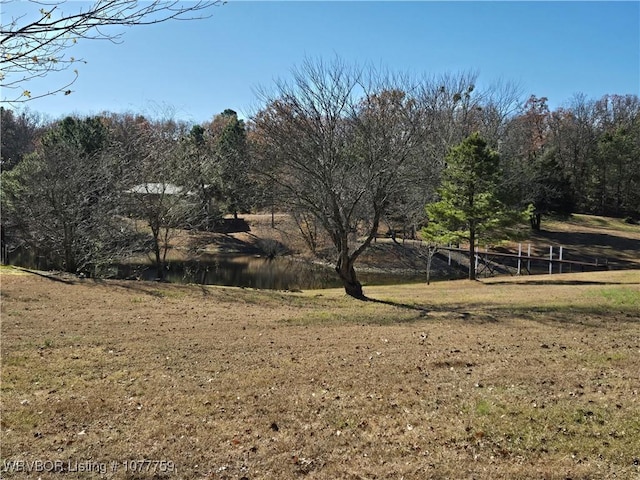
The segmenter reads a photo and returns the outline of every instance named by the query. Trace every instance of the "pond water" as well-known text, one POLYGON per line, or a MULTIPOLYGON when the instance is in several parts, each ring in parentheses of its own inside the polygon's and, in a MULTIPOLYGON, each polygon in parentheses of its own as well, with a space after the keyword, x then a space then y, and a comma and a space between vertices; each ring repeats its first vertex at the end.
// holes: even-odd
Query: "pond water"
MULTIPOLYGON (((262 289, 293 290, 332 288, 343 286, 332 267, 281 257, 272 259, 254 256, 231 255, 225 256, 220 255, 205 261, 175 262, 168 264, 165 276, 166 280, 173 283, 188 283, 233 286, 262 289)), ((394 284, 425 281, 424 275, 359 272, 358 276, 363 285, 373 285, 394 284)), ((156 268, 149 267, 142 269, 137 266, 138 279, 152 280, 158 277, 156 268)), ((120 266, 120 278, 130 276, 132 266, 120 266)))
MULTIPOLYGON (((190 283, 241 287, 262 289, 295 290, 334 288, 343 286, 334 270, 330 267, 284 257, 270 258, 246 255, 212 255, 198 261, 168 262, 165 273, 165 280, 174 283, 190 283)), ((358 272, 358 277, 363 285, 377 285, 426 282, 426 275, 358 272)), ((158 278, 158 273, 155 267, 145 264, 122 264, 113 266, 107 276, 113 278, 136 278, 144 280, 154 280, 158 278)), ((29 268, 45 270, 49 268, 44 259, 29 252, 15 252, 8 259, 10 264, 29 268)))

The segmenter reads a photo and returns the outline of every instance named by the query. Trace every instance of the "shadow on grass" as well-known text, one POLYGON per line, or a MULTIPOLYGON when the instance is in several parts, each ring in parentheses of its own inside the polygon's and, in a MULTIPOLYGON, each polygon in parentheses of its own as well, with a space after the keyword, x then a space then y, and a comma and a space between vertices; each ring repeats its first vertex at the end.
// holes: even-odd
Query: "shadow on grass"
POLYGON ((387 300, 383 300, 365 297, 365 301, 373 303, 382 304, 409 311, 417 312, 418 316, 407 319, 400 319, 395 323, 409 323, 427 319, 433 319, 437 317, 447 317, 451 319, 463 320, 470 323, 496 323, 499 321, 492 313, 484 312, 472 313, 468 311, 468 305, 462 306, 432 306, 428 308, 425 306, 405 303, 387 300))
POLYGON ((617 250, 640 250, 640 243, 637 239, 624 236, 624 233, 619 232, 605 233, 578 232, 572 231, 548 231, 543 229, 535 234, 536 237, 551 241, 564 246, 585 248, 594 246, 607 247, 612 247, 617 250))
POLYGON ((13 267, 20 270, 52 281, 62 283, 69 285, 74 285, 76 282, 58 277, 51 274, 47 274, 41 272, 20 267, 13 267))
POLYGON ((126 280, 110 280, 108 284, 104 279, 98 278, 94 278, 90 281, 96 285, 113 286, 129 291, 147 295, 158 298, 166 297, 168 295, 160 291, 158 287, 172 285, 179 288, 181 286, 164 281, 158 281, 154 282, 148 281, 126 280), (156 285, 158 288, 154 288, 156 285))
MULTIPOLYGON (((546 324, 552 324, 581 325, 600 328, 608 328, 614 323, 640 323, 640 311, 633 306, 626 305, 612 306, 607 305, 585 306, 562 305, 530 307, 524 307, 508 305, 474 304, 455 304, 432 306, 417 305, 387 300, 380 300, 367 297, 365 301, 390 306, 403 310, 417 312, 417 316, 409 318, 399 318, 395 323, 401 324, 434 319, 462 320, 466 323, 472 324, 501 323, 517 319, 546 324)), ((380 323, 376 316, 372 316, 371 323, 380 323)), ((381 323, 389 324, 389 320, 381 323)))
POLYGON ((426 317, 429 313, 429 309, 423 306, 415 305, 404 303, 386 300, 381 300, 368 297, 364 296, 364 301, 369 302, 387 305, 395 307, 419 312, 419 317, 426 317))

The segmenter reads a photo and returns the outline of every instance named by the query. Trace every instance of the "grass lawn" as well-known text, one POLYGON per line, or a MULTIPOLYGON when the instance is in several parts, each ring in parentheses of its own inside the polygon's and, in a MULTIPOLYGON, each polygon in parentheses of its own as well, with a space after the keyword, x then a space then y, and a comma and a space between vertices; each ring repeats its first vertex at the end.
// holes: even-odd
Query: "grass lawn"
POLYGON ((53 280, 4 268, 0 270, 2 301, 1 478, 83 479, 92 478, 137 479, 386 479, 640 479, 640 270, 452 282, 365 288, 365 293, 378 301, 360 302, 346 297, 340 289, 296 293, 123 281, 53 280))

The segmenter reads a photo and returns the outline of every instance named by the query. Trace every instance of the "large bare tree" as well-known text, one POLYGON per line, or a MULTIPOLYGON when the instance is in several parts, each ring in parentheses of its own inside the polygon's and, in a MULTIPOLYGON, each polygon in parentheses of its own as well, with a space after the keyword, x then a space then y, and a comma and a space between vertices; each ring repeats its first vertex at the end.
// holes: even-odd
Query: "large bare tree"
POLYGON ((259 170, 280 188, 282 204, 292 211, 311 213, 332 239, 336 255, 335 269, 348 295, 361 299, 366 298, 355 271, 355 262, 375 238, 381 219, 398 193, 404 189, 419 165, 428 131, 428 118, 425 110, 411 94, 413 87, 409 81, 370 69, 348 66, 338 58, 331 62, 306 60, 301 67, 294 69, 292 82, 277 81, 274 93, 262 93, 265 106, 253 119, 254 145, 261 158, 259 170))
POLYGON ((3 10, 2 21, 0 28, 0 85, 5 91, 14 92, 1 100, 12 103, 21 102, 57 93, 70 94, 69 88, 79 75, 76 69, 71 80, 44 92, 30 92, 26 85, 30 80, 68 69, 73 65, 83 61, 67 54, 68 50, 80 39, 100 39, 118 42, 123 34, 108 27, 157 24, 172 19, 181 20, 202 18, 210 7, 223 4, 222 0, 199 0, 184 2, 176 0, 139 2, 134 0, 99 0, 87 3, 69 2, 64 0, 17 2, 16 15, 8 14, 12 0, 2 0, 0 4, 3 10))

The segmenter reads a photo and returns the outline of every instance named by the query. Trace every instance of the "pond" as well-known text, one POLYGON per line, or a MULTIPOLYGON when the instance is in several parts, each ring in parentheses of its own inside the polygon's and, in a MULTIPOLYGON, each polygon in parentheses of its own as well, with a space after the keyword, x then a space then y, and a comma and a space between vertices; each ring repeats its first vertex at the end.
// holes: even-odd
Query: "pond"
MULTIPOLYGON (((331 267, 284 257, 269 258, 258 256, 233 254, 235 255, 211 255, 199 260, 169 262, 166 267, 165 278, 168 282, 231 286, 262 289, 291 290, 303 290, 341 287, 342 285, 335 272, 331 267)), ((357 276, 364 285, 377 285, 426 282, 426 275, 371 272, 360 271, 357 276)), ((144 280, 157 280, 158 274, 156 267, 146 264, 119 264, 112 267, 107 277, 124 279, 133 278, 144 280)), ((26 251, 15 251, 8 259, 7 263, 28 268, 45 270, 49 268, 44 259, 26 251)))
MULTIPOLYGON (((214 285, 234 286, 260 289, 297 290, 331 288, 342 287, 341 283, 335 272, 331 267, 284 257, 269 258, 243 255, 220 255, 205 261, 173 262, 168 264, 165 276, 166 280, 173 283, 190 283, 214 285)), ((425 275, 409 274, 395 274, 375 272, 359 272, 358 276, 363 285, 375 285, 394 284, 425 281, 425 275)), ((138 277, 145 280, 154 280, 158 277, 156 267, 145 267, 120 266, 119 278, 127 278, 136 268, 138 277)))

